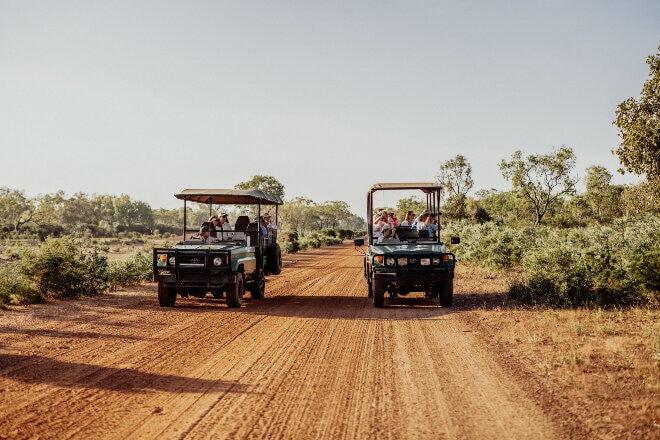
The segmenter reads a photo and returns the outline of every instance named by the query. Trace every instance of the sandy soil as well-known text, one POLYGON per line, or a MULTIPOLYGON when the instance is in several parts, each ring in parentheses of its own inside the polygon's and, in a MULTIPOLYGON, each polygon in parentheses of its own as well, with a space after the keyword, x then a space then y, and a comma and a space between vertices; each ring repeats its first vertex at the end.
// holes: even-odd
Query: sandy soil
POLYGON ((456 279, 456 308, 433 307, 422 297, 403 298, 383 309, 375 309, 367 297, 362 272, 362 254, 349 244, 286 256, 282 275, 268 278, 265 300, 246 300, 240 309, 228 309, 221 299, 178 299, 174 309, 159 308, 154 283, 94 298, 12 308, 0 314, 0 438, 154 438, 419 439, 536 439, 579 438, 584 434, 561 422, 555 409, 546 407, 537 390, 504 364, 489 344, 489 335, 466 318, 466 304, 477 301, 473 297, 505 288, 495 282, 488 287, 466 275, 456 279))

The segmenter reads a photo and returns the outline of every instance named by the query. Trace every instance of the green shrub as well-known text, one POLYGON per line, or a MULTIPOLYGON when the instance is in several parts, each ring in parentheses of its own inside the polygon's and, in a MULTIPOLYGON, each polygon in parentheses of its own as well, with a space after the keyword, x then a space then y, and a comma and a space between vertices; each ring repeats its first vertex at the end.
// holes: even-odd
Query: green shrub
POLYGON ((40 303, 44 301, 43 297, 35 286, 33 282, 18 271, 16 264, 5 264, 0 267, 0 308, 4 308, 6 304, 19 304, 40 303))
POLYGON ((297 253, 300 249, 300 245, 298 241, 297 240, 295 241, 288 241, 284 243, 283 247, 283 251, 286 253, 290 254, 297 253))
POLYGON ((108 288, 108 265, 107 258, 94 249, 86 254, 79 250, 74 238, 70 236, 59 238, 48 238, 37 251, 25 251, 22 256, 21 272, 34 282, 41 294, 60 299, 100 294, 108 288))
POLYGON ((347 229, 339 229, 338 231, 338 235, 341 240, 352 240, 354 236, 355 232, 353 230, 347 229))
POLYGON ((321 237, 318 233, 313 233, 306 236, 302 239, 300 240, 300 244, 301 248, 305 249, 309 247, 310 248, 320 248, 322 244, 321 237))
POLYGON ((108 274, 108 278, 109 288, 114 290, 122 286, 135 285, 143 282, 152 280, 153 274, 152 257, 152 253, 148 251, 136 251, 123 261, 118 261, 110 263, 108 274))
POLYGON ((461 236, 461 245, 450 247, 458 260, 502 270, 522 268, 522 279, 512 285, 509 293, 513 297, 534 303, 544 303, 559 307, 571 307, 584 305, 631 304, 657 304, 660 267, 660 217, 650 217, 633 221, 621 219, 609 225, 596 225, 587 227, 561 228, 546 226, 532 226, 517 228, 487 223, 477 225, 464 222, 453 222, 445 225, 441 233, 441 238, 446 240, 451 236, 461 236))

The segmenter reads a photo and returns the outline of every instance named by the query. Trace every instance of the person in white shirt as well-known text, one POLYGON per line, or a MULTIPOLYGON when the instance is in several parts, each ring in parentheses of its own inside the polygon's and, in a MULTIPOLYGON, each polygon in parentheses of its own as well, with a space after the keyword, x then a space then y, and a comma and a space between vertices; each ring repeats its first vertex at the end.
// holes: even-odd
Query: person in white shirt
POLYGON ((427 222, 429 218, 431 212, 427 209, 422 212, 415 220, 412 225, 412 229, 423 230, 427 228, 427 222))
POLYGON ((228 221, 228 215, 223 212, 218 215, 218 223, 215 228, 216 230, 217 238, 221 240, 233 240, 233 232, 231 232, 231 227, 228 221))
POLYGON ((415 218, 414 211, 410 210, 408 211, 407 212, 404 221, 402 221, 400 225, 403 226, 412 226, 412 222, 413 223, 415 218))
POLYGON ((388 215, 386 211, 381 211, 375 219, 373 227, 373 232, 374 238, 379 238, 383 236, 382 230, 385 225, 392 226, 388 222, 388 215))

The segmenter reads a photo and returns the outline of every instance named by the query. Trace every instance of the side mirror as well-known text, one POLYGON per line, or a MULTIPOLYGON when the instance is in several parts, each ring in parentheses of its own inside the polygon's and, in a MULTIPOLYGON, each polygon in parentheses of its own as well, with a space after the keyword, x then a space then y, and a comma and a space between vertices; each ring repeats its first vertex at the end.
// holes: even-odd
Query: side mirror
POLYGON ((460 237, 451 237, 451 244, 459 244, 460 242, 460 237))
POLYGON ((358 239, 354 239, 354 244, 356 247, 363 246, 364 244, 364 239, 362 238, 358 239))

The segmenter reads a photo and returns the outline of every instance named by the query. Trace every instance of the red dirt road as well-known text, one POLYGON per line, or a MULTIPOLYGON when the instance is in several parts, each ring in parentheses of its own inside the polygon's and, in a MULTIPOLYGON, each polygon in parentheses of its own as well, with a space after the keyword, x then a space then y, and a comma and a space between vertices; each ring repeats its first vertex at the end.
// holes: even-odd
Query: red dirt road
MULTIPOLYGON (((404 439, 552 439, 568 437, 559 425, 547 417, 529 393, 485 347, 487 343, 462 315, 460 308, 436 308, 420 297, 406 298, 383 309, 375 309, 367 297, 362 272, 362 254, 348 244, 287 256, 282 274, 268 279, 265 300, 246 300, 240 309, 228 309, 222 300, 178 299, 174 309, 159 308, 154 284, 78 301, 64 301, 0 311, 0 438, 167 438, 404 439)), ((462 292, 461 280, 457 278, 456 295, 462 292)))

